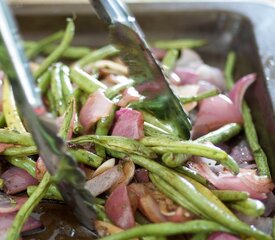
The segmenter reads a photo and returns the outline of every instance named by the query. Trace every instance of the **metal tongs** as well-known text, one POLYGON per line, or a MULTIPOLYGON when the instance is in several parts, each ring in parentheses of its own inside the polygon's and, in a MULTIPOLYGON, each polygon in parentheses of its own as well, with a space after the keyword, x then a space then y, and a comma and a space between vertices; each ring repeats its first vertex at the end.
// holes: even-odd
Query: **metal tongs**
POLYGON ((51 175, 58 176, 63 176, 57 180, 57 185, 65 202, 71 207, 77 218, 82 224, 93 232, 95 232, 94 223, 96 216, 93 207, 93 196, 84 188, 85 180, 83 172, 78 168, 76 162, 71 156, 67 154, 66 147, 63 140, 57 136, 57 130, 53 118, 50 117, 43 105, 39 91, 35 84, 32 74, 29 68, 28 63, 24 54, 21 42, 14 19, 8 6, 4 0, 0 0, 0 62, 12 86, 16 102, 19 110, 22 115, 25 124, 32 135, 48 170, 51 175))
POLYGON ((135 88, 146 98, 135 107, 142 109, 154 115, 159 119, 164 121, 171 129, 175 134, 184 139, 189 139, 190 135, 191 126, 190 122, 179 101, 170 88, 166 80, 166 76, 156 60, 153 56, 146 41, 143 33, 136 21, 134 17, 123 2, 119 0, 90 0, 95 9, 98 16, 110 29, 112 39, 115 45, 120 51, 123 59, 129 68, 130 76, 135 82, 135 88))

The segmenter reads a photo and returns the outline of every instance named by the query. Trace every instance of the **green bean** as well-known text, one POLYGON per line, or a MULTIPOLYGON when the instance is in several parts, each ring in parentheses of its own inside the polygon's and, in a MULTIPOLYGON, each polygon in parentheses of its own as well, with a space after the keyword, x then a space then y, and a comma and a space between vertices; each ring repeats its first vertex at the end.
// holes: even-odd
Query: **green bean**
POLYGON ((106 89, 105 93, 106 97, 108 97, 110 99, 114 98, 116 96, 122 91, 127 88, 133 85, 134 83, 134 81, 130 80, 126 82, 119 83, 107 89, 106 89))
POLYGON ((167 182, 160 178, 158 175, 150 173, 150 179, 152 182, 158 189, 160 191, 165 195, 176 203, 180 206, 190 211, 196 215, 199 216, 207 218, 206 214, 205 217, 198 209, 181 194, 167 182))
POLYGON ((249 107, 248 107, 246 103, 244 102, 243 104, 242 113, 244 120, 244 129, 246 137, 247 140, 255 160, 257 167, 259 176, 267 176, 270 178, 271 176, 268 164, 266 155, 265 153, 259 144, 258 139, 257 133, 252 118, 249 107))
POLYGON ((7 78, 4 79, 3 94, 3 114, 4 114, 7 125, 9 128, 15 130, 19 132, 26 132, 25 128, 23 125, 18 113, 12 90, 12 89, 7 78))
POLYGON ((71 140, 68 142, 79 144, 92 142, 100 145, 105 147, 106 148, 120 152, 128 154, 135 154, 143 156, 146 156, 150 158, 154 158, 156 157, 155 153, 145 146, 139 142, 125 137, 113 136, 108 136, 90 135, 86 135, 84 136, 78 137, 71 140))
POLYGON ((51 79, 51 71, 47 71, 40 76, 42 77, 39 77, 37 81, 38 81, 38 86, 42 94, 46 93, 46 92, 48 89, 50 85, 51 79))
MULTIPOLYGON (((255 237, 257 239, 263 240, 264 239, 271 240, 270 236, 269 236, 258 230, 249 226, 242 222, 233 215, 221 202, 217 200, 213 201, 213 197, 209 198, 197 190, 195 186, 189 182, 193 181, 189 177, 187 182, 186 178, 181 177, 175 173, 163 166, 154 161, 140 156, 134 155, 130 155, 129 158, 136 164, 140 166, 145 168, 151 172, 157 175, 172 186, 189 201, 202 213, 210 218, 235 232, 255 237), (218 201, 219 205, 216 205, 218 201)), ((214 196, 211 191, 204 187, 204 191, 210 191, 210 195, 214 196)))
POLYGON ((69 77, 70 73, 70 68, 65 65, 62 64, 60 71, 60 76, 62 88, 62 92, 64 100, 66 107, 68 107, 68 105, 73 95, 73 88, 69 77))
POLYGON ((171 40, 157 41, 153 44, 156 48, 167 49, 178 49, 193 48, 197 48, 207 44, 207 42, 206 40, 198 39, 180 39, 176 40, 171 40))
MULTIPOLYGON (((43 199, 54 200, 63 201, 63 197, 62 196, 55 185, 50 185, 46 193, 44 194, 43 199)), ((28 196, 30 196, 35 192, 38 187, 39 186, 28 186, 27 188, 27 192, 28 196)))
POLYGON ((162 129, 151 124, 152 123, 144 122, 144 132, 145 136, 160 137, 161 137, 173 140, 179 140, 179 138, 177 136, 169 134, 169 133, 162 129))
POLYGON ((213 193, 223 202, 234 202, 243 201, 247 199, 248 199, 249 195, 247 192, 236 191, 232 190, 212 190, 212 194, 213 193))
POLYGON ((62 64, 60 63, 56 63, 53 68, 52 70, 51 85, 51 89, 53 96, 54 101, 55 103, 55 107, 59 116, 61 116, 65 111, 66 107, 63 95, 62 89, 61 76, 61 72, 62 64))
POLYGON ((195 140, 195 141, 199 143, 203 143, 210 142, 214 144, 218 144, 224 142, 225 142, 233 137, 238 135, 240 132, 242 128, 241 125, 240 125, 236 123, 229 123, 231 124, 227 124, 222 127, 207 134, 195 140))
POLYGON ((181 174, 185 174, 184 175, 189 177, 195 180, 205 186, 209 185, 208 184, 208 183, 207 179, 206 179, 195 171, 185 166, 181 166, 173 169, 175 170, 175 171, 181 174))
POLYGON ((67 136, 71 125, 72 120, 73 122, 74 104, 75 104, 74 99, 71 99, 67 108, 65 112, 63 121, 61 126, 59 130, 59 134, 61 138, 66 139, 69 137, 67 136))
POLYGON ((192 240, 206 240, 209 234, 207 233, 198 233, 194 235, 191 239, 192 240))
POLYGON ((59 46, 44 60, 38 69, 34 72, 34 76, 36 79, 40 77, 49 67, 52 63, 56 62, 70 44, 72 40, 74 35, 75 27, 72 19, 67 19, 67 26, 62 40, 59 46))
POLYGON ((167 153, 163 153, 161 157, 162 162, 167 166, 171 168, 174 168, 182 165, 189 159, 190 155, 181 153, 165 152, 167 153))
MULTIPOLYGON (((109 115, 109 116, 101 118, 98 122, 96 128, 95 134, 98 135, 107 135, 109 131, 112 126, 115 116, 116 106, 113 106, 111 111, 109 115)), ((106 156, 105 152, 105 148, 99 145, 95 145, 95 149, 97 154, 103 158, 107 157, 106 156)))
POLYGON ((234 71, 236 59, 236 54, 232 51, 228 53, 225 65, 224 73, 226 81, 226 87, 229 91, 234 85, 234 71))
POLYGON ((97 216, 97 219, 105 222, 111 223, 111 222, 105 212, 105 210, 103 206, 98 204, 94 204, 93 206, 97 216))
MULTIPOLYGON (((271 177, 270 171, 268 166, 266 154, 265 153, 261 147, 259 143, 257 134, 250 110, 246 102, 244 100, 242 108, 242 114, 244 121, 244 129, 246 137, 247 140, 250 148, 251 148, 253 156, 257 166, 258 171, 258 175, 271 177)), ((229 91, 234 85, 233 74, 233 73, 235 62, 236 57, 234 52, 230 52, 228 55, 225 67, 225 73, 226 85, 229 91)))
POLYGON ((12 225, 9 229, 7 233, 7 239, 19 239, 21 230, 25 222, 33 210, 43 197, 44 195, 47 191, 49 186, 50 186, 51 178, 48 172, 47 171, 43 177, 43 178, 35 191, 28 199, 19 210, 16 215, 12 223, 12 225))
POLYGON ((179 98, 181 102, 182 103, 184 104, 193 102, 197 102, 210 97, 215 96, 219 94, 219 90, 217 89, 211 89, 213 90, 206 91, 198 95, 189 97, 181 97, 179 98))
POLYGON ((30 59, 34 58, 36 56, 41 52, 42 52, 45 47, 49 44, 50 44, 59 40, 63 38, 64 33, 63 31, 59 31, 37 42, 36 43, 32 48, 29 48, 26 52, 27 57, 30 59))
MULTIPOLYGON (((22 136, 25 137, 26 144, 30 144, 31 142, 30 138, 29 140, 26 139, 28 134, 27 134, 24 126, 23 125, 18 113, 15 102, 12 90, 10 85, 7 79, 4 79, 3 96, 3 110, 6 121, 9 128, 14 130, 20 133, 22 133, 22 136)), ((25 170, 33 176, 35 176, 35 169, 33 169, 33 164, 31 159, 27 157, 29 155, 24 155, 20 158, 15 158, 11 156, 6 158, 10 163, 25 170)), ((5 154, 5 151, 11 151, 13 150, 8 148, 1 154, 5 154)), ((9 136, 6 136, 7 139, 9 139, 9 136)), ((30 147, 25 147, 28 148, 32 148, 32 146, 30 147)), ((14 149, 16 148, 15 146, 14 149)))
POLYGON ((139 111, 142 112, 143 116, 145 121, 165 131, 172 135, 174 135, 173 133, 173 129, 168 125, 167 125, 159 120, 155 117, 149 113, 144 111, 139 111))
POLYGON ((235 174, 239 173, 239 169, 238 165, 234 159, 224 151, 216 147, 190 141, 173 141, 169 140, 150 137, 144 137, 140 142, 147 146, 151 146, 151 149, 156 152, 162 154, 169 152, 176 153, 181 153, 191 155, 200 156, 216 160, 233 172, 235 174))
POLYGON ((24 132, 26 133, 20 133, 16 131, 7 129, 0 129, 0 142, 3 143, 8 143, 17 145, 28 146, 32 146, 35 144, 32 138, 31 134, 24 132))
POLYGON ((37 147, 35 146, 23 146, 21 147, 10 147, 6 149, 2 152, 0 154, 1 155, 12 157, 24 157, 28 156, 35 155, 38 153, 37 147))
POLYGON ((167 236, 179 234, 194 233, 199 233, 204 232, 208 233, 217 231, 228 232, 228 230, 220 225, 216 223, 210 221, 204 220, 194 220, 189 222, 181 223, 166 223, 150 224, 138 226, 106 237, 100 238, 103 240, 127 240, 144 236, 167 236))
POLYGON ((73 94, 74 97, 76 102, 76 106, 74 123, 74 127, 73 131, 76 135, 80 133, 81 131, 82 133, 83 127, 80 122, 79 119, 79 115, 78 117, 79 110, 81 106, 80 107, 80 102, 79 100, 82 94, 82 90, 81 89, 77 87, 74 91, 73 94))
POLYGON ((119 50, 115 48, 115 47, 111 45, 106 45, 108 46, 103 47, 92 52, 88 54, 76 62, 74 65, 80 67, 78 68, 82 68, 92 62, 93 62, 109 57, 111 57, 118 54, 119 52, 119 50))
POLYGON ((68 151, 77 161, 85 164, 89 166, 94 167, 96 168, 100 166, 103 161, 103 158, 95 154, 84 149, 69 149, 68 151))
MULTIPOLYGON (((194 142, 201 143, 212 142, 210 143, 217 144, 221 142, 224 142, 237 135, 241 131, 241 127, 240 125, 235 123, 231 123, 224 126, 201 137, 195 140, 194 142)), ((186 154, 185 155, 181 154, 171 153, 164 153, 162 157, 162 161, 168 166, 173 168, 181 165, 190 158, 190 155, 186 154)))
POLYGON ((49 108, 52 115, 55 117, 57 116, 57 111, 55 105, 55 103, 52 91, 50 90, 48 90, 46 96, 47 94, 48 104, 49 108))
POLYGON ((9 163, 28 172, 31 176, 36 177, 36 172, 35 174, 36 168, 36 163, 31 159, 27 157, 22 158, 12 157, 14 158, 9 158, 7 159, 9 163))
MULTIPOLYGON (((87 55, 91 52, 91 49, 86 47, 74 46, 69 46, 63 53, 61 56, 62 56, 62 58, 74 59, 78 59, 83 57, 87 55)), ((43 53, 46 54, 50 54, 57 46, 54 44, 49 44, 51 45, 47 45, 43 50, 43 53)))
POLYGON ((6 125, 5 117, 3 113, 0 113, 0 128, 4 128, 6 125))
POLYGON ((79 68, 72 68, 70 74, 70 76, 73 82, 77 84, 79 87, 81 89, 89 94, 94 92, 99 89, 103 89, 105 90, 107 88, 102 82, 98 81, 95 77, 90 75, 79 68))
POLYGON ((229 207, 238 211, 246 215, 250 216, 257 217, 261 216, 264 212, 265 211, 265 207, 263 203, 261 201, 254 199, 252 199, 248 198, 248 199, 231 203, 228 204, 229 207))
POLYGON ((164 57, 162 61, 162 65, 166 73, 169 74, 171 72, 175 65, 179 55, 179 51, 176 49, 172 49, 168 50, 164 57))

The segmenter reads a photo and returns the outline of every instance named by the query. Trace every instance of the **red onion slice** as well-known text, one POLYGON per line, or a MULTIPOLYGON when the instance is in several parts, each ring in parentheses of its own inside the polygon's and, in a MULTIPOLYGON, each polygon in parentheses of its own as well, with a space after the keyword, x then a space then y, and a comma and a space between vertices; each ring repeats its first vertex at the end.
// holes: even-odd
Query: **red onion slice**
POLYGON ((256 79, 256 74, 252 73, 253 74, 249 74, 243 77, 239 80, 237 82, 232 89, 229 94, 229 98, 233 101, 234 104, 238 109, 241 113, 242 105, 242 103, 244 95, 247 89, 256 79))
POLYGON ((36 179, 29 174, 29 173, 22 169, 16 167, 12 167, 3 173, 1 177, 4 179, 4 189, 7 194, 13 194, 21 192, 27 189, 27 187, 33 185, 37 185, 38 183, 37 179, 36 179))
POLYGON ((116 120, 112 131, 112 135, 117 136, 121 136, 131 138, 137 140, 138 140, 144 137, 144 131, 143 127, 144 123, 143 114, 138 111, 130 109, 125 108, 121 108, 120 110, 116 112, 116 120))
POLYGON ((13 197, 6 195, 2 193, 0 193, 0 215, 8 213, 10 213, 18 211, 23 204, 25 203, 28 198, 23 196, 17 197, 13 197))
POLYGON ((80 112, 79 118, 80 122, 83 126, 85 131, 87 132, 100 118, 109 116, 110 113, 113 106, 113 103, 104 95, 102 91, 99 90, 90 95, 86 102, 83 106, 80 112))
POLYGON ((106 213, 113 223, 114 223, 118 226, 124 229, 128 229, 134 227, 135 225, 135 221, 130 202, 128 195, 127 188, 125 184, 120 184, 111 194, 107 200, 105 206, 106 213))
POLYGON ((93 196, 97 196, 109 189, 120 179, 124 176, 123 170, 121 165, 117 165, 113 167, 98 175, 90 180, 86 182, 86 188, 90 191, 93 196))

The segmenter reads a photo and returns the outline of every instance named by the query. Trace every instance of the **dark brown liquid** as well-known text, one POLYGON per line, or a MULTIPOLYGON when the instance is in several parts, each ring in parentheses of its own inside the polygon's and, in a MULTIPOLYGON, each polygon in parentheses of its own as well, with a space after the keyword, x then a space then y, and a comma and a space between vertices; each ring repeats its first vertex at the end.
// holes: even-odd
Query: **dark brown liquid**
POLYGON ((32 235, 23 235, 23 240, 61 240, 74 239, 81 240, 94 239, 92 233, 88 230, 80 225, 74 217, 72 209, 62 204, 52 202, 48 203, 44 202, 37 207, 33 216, 39 218, 44 226, 44 229, 35 233, 30 234, 32 235))

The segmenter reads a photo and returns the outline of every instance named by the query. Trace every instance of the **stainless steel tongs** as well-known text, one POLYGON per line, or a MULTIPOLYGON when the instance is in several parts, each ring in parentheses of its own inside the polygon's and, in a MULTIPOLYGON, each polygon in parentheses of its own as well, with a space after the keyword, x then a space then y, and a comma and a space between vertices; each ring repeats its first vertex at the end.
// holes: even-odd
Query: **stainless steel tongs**
POLYGON ((57 130, 53 120, 47 112, 42 102, 38 88, 36 86, 22 47, 21 40, 16 27, 15 22, 8 6, 4 0, 0 0, 0 63, 12 86, 16 103, 26 125, 28 130, 32 135, 48 170, 51 175, 62 176, 62 178, 58 180, 57 185, 66 203, 70 205, 79 221, 90 230, 95 231, 93 223, 96 217, 92 204, 93 198, 91 194, 84 188, 85 180, 84 174, 77 166, 76 162, 66 151, 66 147, 62 139, 57 136, 57 130))
POLYGON ((184 139, 189 139, 190 135, 191 126, 190 122, 179 101, 170 88, 166 80, 166 77, 163 71, 153 56, 145 39, 145 37, 141 29, 137 23, 134 17, 123 2, 119 0, 90 0, 96 11, 99 17, 110 29, 112 39, 115 45, 119 48, 122 57, 129 67, 130 72, 130 76, 135 82, 135 88, 146 98, 135 107, 145 110, 154 115, 159 119, 163 120, 173 131, 177 135, 184 139))

